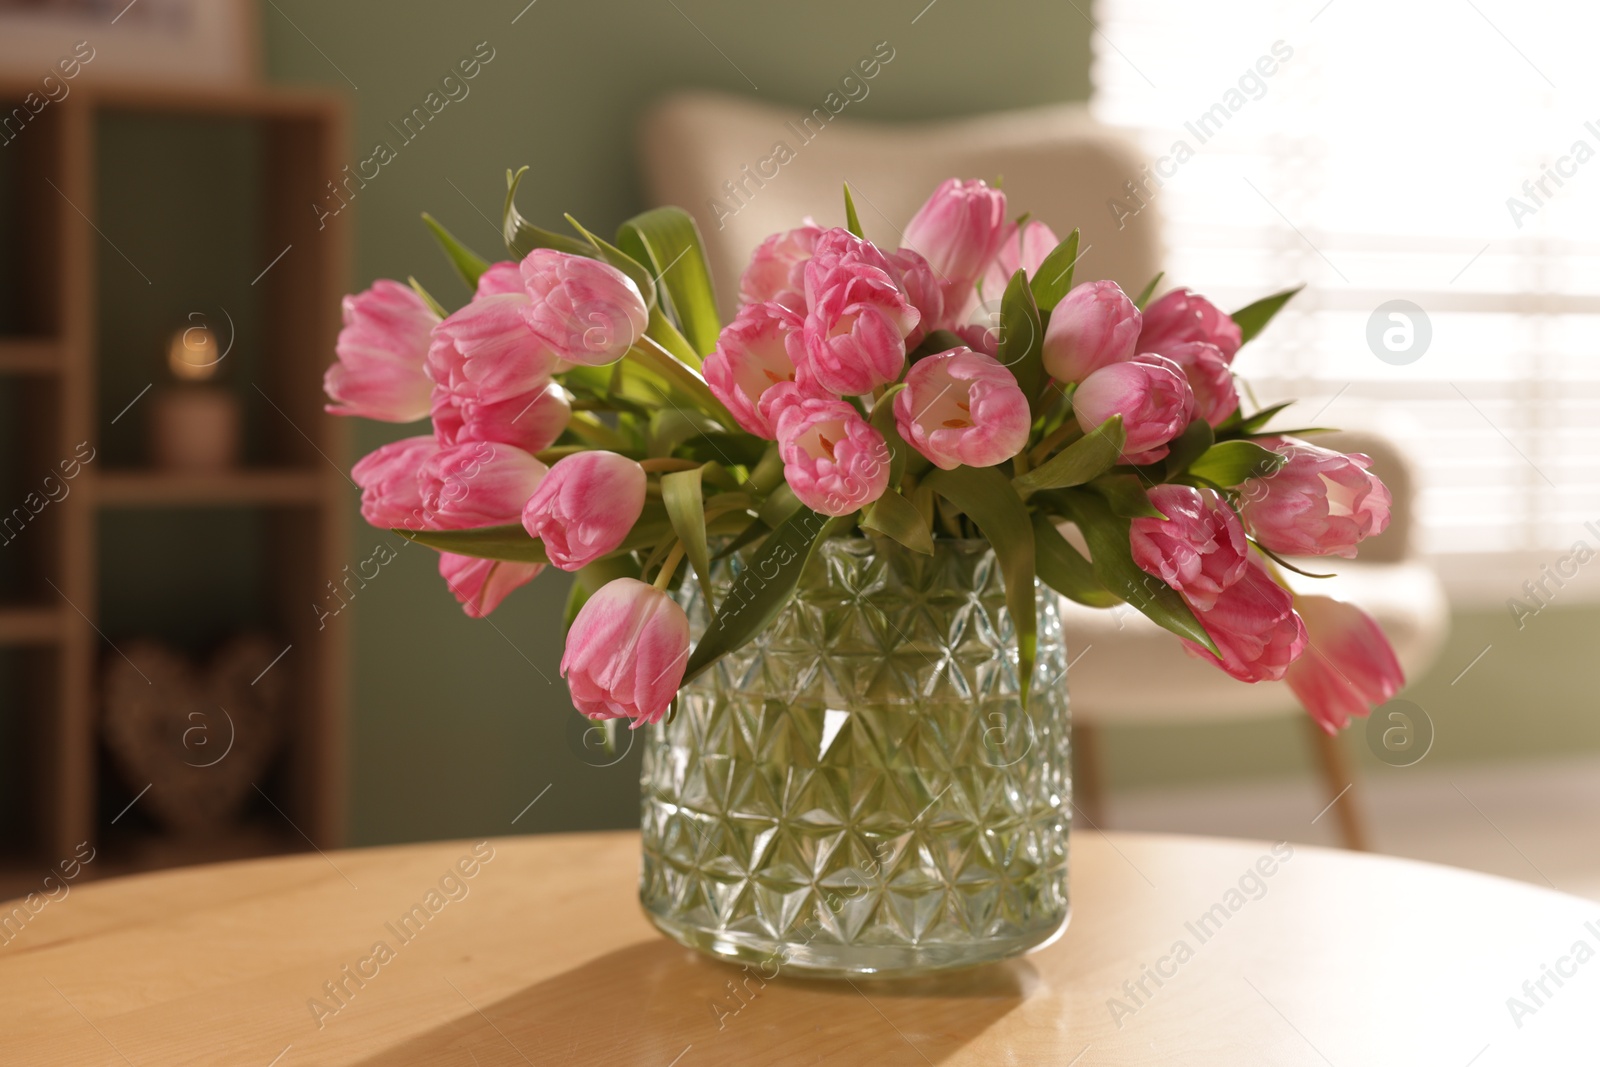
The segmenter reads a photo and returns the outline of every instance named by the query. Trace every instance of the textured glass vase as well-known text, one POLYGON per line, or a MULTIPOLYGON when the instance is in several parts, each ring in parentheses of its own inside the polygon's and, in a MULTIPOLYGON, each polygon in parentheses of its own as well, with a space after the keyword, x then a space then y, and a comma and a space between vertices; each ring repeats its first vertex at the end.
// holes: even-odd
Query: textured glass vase
MULTIPOLYGON (((642 779, 642 906, 659 929, 680 942, 714 955, 758 965, 764 978, 777 971, 823 975, 905 975, 1002 959, 1044 945, 1062 932, 1068 918, 1069 732, 1065 651, 1053 595, 1039 594, 1037 666, 1027 711, 1020 707, 1016 647, 999 565, 987 541, 939 541, 932 557, 911 552, 886 539, 834 539, 821 544, 794 599, 762 633, 683 689, 674 721, 647 728, 642 779)), ((697 640, 709 621, 706 604, 692 580, 681 592, 697 640)), ((714 583, 718 602, 740 571, 737 560, 722 565, 714 583)))

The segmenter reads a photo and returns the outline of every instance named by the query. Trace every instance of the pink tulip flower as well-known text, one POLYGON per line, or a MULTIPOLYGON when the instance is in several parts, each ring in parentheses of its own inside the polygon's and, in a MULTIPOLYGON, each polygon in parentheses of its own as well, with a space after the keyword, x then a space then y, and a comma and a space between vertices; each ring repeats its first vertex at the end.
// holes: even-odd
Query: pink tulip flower
POLYGON ((690 630, 686 615, 669 595, 644 582, 621 577, 600 588, 580 609, 568 634, 561 667, 577 711, 592 719, 629 718, 635 727, 662 720, 682 681, 690 651, 690 630))
POLYGON ((1007 235, 1006 194, 982 181, 951 178, 943 181, 907 224, 903 236, 903 248, 915 250, 928 263, 938 280, 944 307, 958 311, 968 304, 974 285, 996 255, 1007 235))
POLYGON ((879 249, 841 229, 831 229, 819 236, 815 253, 805 267, 805 286, 808 310, 803 331, 804 353, 798 376, 835 395, 860 395, 898 379, 906 361, 905 339, 917 328, 921 317, 899 280, 899 272, 879 249))
POLYGON ((1134 358, 1141 322, 1140 311, 1114 281, 1091 281, 1074 286, 1051 313, 1043 342, 1042 358, 1045 369, 1053 378, 1062 383, 1083 382, 1096 370, 1134 358))
POLYGON ((522 522, 528 533, 543 542, 549 561, 563 570, 574 571, 610 553, 622 543, 642 513, 649 478, 638 462, 615 453, 599 450, 579 452, 561 459, 551 468, 522 510, 522 522))
POLYGON ((1008 223, 1006 236, 995 256, 987 266, 981 278, 982 297, 987 304, 997 309, 1011 278, 1019 268, 1031 279, 1047 256, 1061 243, 1055 233, 1043 222, 1031 219, 1023 228, 1008 223))
POLYGON ((468 617, 481 618, 493 612, 511 591, 529 582, 544 569, 544 565, 496 560, 440 552, 439 572, 468 617))
POLYGON ((551 343, 530 329, 522 312, 530 304, 527 295, 509 293, 478 298, 445 319, 435 330, 427 358, 428 373, 435 385, 457 396, 470 397, 484 403, 494 403, 529 394, 543 386, 558 367, 560 358, 551 343))
POLYGON ((1086 377, 1073 395, 1074 412, 1081 428, 1087 433, 1113 415, 1122 415, 1126 439, 1122 456, 1124 462, 1142 466, 1165 458, 1169 451, 1168 443, 1182 432, 1193 417, 1195 398, 1181 368, 1163 356, 1142 355, 1133 360, 1107 365, 1086 377))
POLYGON ((1186 289, 1177 289, 1166 294, 1145 309, 1138 350, 1170 355, 1167 350, 1175 345, 1192 342, 1201 342, 1215 345, 1230 364, 1241 345, 1241 330, 1231 318, 1203 297, 1186 289))
POLYGON ((566 363, 595 366, 618 362, 645 331, 650 313, 636 284, 618 269, 599 260, 549 249, 535 249, 521 261, 520 271, 529 300, 522 310, 528 324, 566 363))
POLYGON ((391 280, 380 280, 363 293, 346 296, 343 301, 343 325, 336 343, 337 360, 325 373, 324 390, 333 403, 324 410, 336 415, 355 415, 387 422, 412 422, 427 416, 431 385, 425 366, 432 331, 440 319, 410 287, 391 280))
POLYGON ((1215 345, 1203 342, 1188 342, 1171 346, 1163 354, 1182 368, 1196 399, 1196 414, 1214 428, 1228 419, 1239 407, 1239 400, 1227 359, 1215 345))
POLYGON ((1282 680, 1293 662, 1303 653, 1308 640, 1305 626, 1294 610, 1290 594, 1275 582, 1253 558, 1240 578, 1220 593, 1210 609, 1196 611, 1197 618, 1223 654, 1220 660, 1198 644, 1186 640, 1182 643, 1190 654, 1215 664, 1237 680, 1252 683, 1267 680, 1282 680))
POLYGON ((475 298, 497 295, 511 294, 526 295, 519 263, 512 261, 501 261, 490 265, 480 277, 476 286, 475 298))
POLYGON ((382 446, 356 463, 352 470, 352 479, 362 490, 360 510, 364 519, 375 527, 386 529, 402 528, 415 530, 425 528, 423 504, 419 476, 423 466, 438 452, 438 444, 432 435, 407 438, 382 446))
POLYGON ((762 397, 776 384, 795 381, 796 371, 790 348, 801 343, 799 332, 803 324, 801 316, 776 302, 743 304, 731 323, 722 330, 714 351, 704 360, 703 371, 707 386, 746 431, 768 440, 776 438, 775 424, 761 410, 762 397))
POLYGON ((968 347, 977 352, 993 357, 998 357, 999 333, 998 327, 977 324, 954 327, 953 332, 962 339, 968 347))
POLYGON ((804 278, 805 265, 811 257, 824 230, 808 218, 801 227, 769 236, 758 246, 741 278, 740 297, 743 303, 776 302, 803 316, 807 309, 804 278))
POLYGON ((802 503, 815 511, 832 516, 847 515, 882 496, 888 485, 890 454, 884 439, 849 402, 833 398, 797 396, 783 406, 777 415, 778 442, 788 485, 802 503))
POLYGON ((1322 596, 1301 596, 1295 604, 1309 634, 1309 647, 1287 672, 1286 681, 1314 720, 1329 734, 1335 734, 1354 717, 1367 717, 1372 707, 1385 703, 1405 686, 1405 675, 1391 646, 1375 621, 1357 606, 1322 596))
POLYGON ((945 320, 945 306, 944 288, 931 267, 918 253, 910 249, 901 249, 886 255, 906 298, 919 315, 918 324, 906 335, 905 346, 908 351, 917 347, 931 330, 954 324, 945 320))
POLYGON ((424 463, 418 476, 425 519, 433 529, 460 529, 520 523, 524 507, 549 469, 532 455, 509 445, 479 441, 441 448, 424 463))
POLYGON ((1026 444, 1032 421, 1027 400, 1012 373, 992 357, 961 346, 917 361, 906 376, 906 386, 894 398, 895 423, 902 438, 939 468, 948 470, 959 466, 988 467, 1014 457, 1026 444))
POLYGON ((1244 529, 1230 506, 1213 490, 1163 483, 1148 491, 1149 502, 1167 518, 1137 517, 1131 521, 1130 544, 1133 560, 1140 568, 1179 591, 1196 611, 1210 611, 1215 607, 1218 597, 1244 575, 1248 559, 1248 546, 1244 529))
POLYGON ((570 405, 565 391, 553 382, 548 382, 530 392, 492 403, 485 403, 471 396, 458 396, 442 389, 435 389, 432 417, 436 437, 442 446, 474 441, 488 441, 508 444, 529 453, 536 453, 552 445, 567 427, 570 416, 570 405))
POLYGON ((1263 445, 1286 456, 1285 466, 1268 478, 1247 480, 1240 488, 1243 501, 1241 509, 1248 527, 1258 542, 1271 551, 1286 555, 1335 555, 1354 559, 1359 541, 1382 532, 1389 525, 1392 500, 1388 489, 1370 470, 1371 458, 1358 453, 1348 455, 1289 438, 1261 440, 1263 445))

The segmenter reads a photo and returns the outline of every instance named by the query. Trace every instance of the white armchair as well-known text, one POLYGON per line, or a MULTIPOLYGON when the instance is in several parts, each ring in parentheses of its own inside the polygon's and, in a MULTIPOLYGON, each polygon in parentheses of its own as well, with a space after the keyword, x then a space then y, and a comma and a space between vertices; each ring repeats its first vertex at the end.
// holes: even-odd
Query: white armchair
MULTIPOLYGON (((1081 227, 1084 272, 1116 281, 1131 292, 1140 290, 1159 269, 1159 223, 1152 207, 1118 224, 1106 203, 1139 175, 1145 160, 1123 136, 1094 122, 1082 106, 1070 105, 929 123, 890 125, 835 119, 804 143, 795 135, 793 111, 732 97, 695 92, 669 98, 651 110, 639 129, 647 189, 655 202, 682 204, 694 214, 705 238, 722 311, 730 315, 736 303, 738 275, 752 250, 768 234, 797 225, 809 213, 823 223, 843 224, 841 182, 850 182, 867 237, 894 245, 900 229, 938 182, 949 176, 1000 178, 1008 194, 1062 234, 1081 227), (770 178, 755 172, 758 162, 772 158, 780 140, 793 154, 770 178)), ((1282 683, 1247 686, 1184 654, 1176 639, 1131 609, 1101 611, 1066 602, 1064 624, 1075 664, 1071 678, 1080 807, 1094 820, 1100 807, 1096 729, 1106 723, 1207 720, 1302 713, 1282 683)), ((1368 453, 1395 496, 1391 529, 1364 545, 1361 561, 1337 565, 1337 579, 1298 581, 1362 606, 1379 620, 1411 678, 1430 664, 1446 632, 1447 614, 1439 580, 1412 551, 1412 481, 1400 454, 1381 436, 1354 433, 1318 439, 1332 447, 1368 453)), ((1311 728, 1330 796, 1352 782, 1335 742, 1311 728)), ((1352 790, 1337 805, 1347 846, 1365 846, 1352 790)))

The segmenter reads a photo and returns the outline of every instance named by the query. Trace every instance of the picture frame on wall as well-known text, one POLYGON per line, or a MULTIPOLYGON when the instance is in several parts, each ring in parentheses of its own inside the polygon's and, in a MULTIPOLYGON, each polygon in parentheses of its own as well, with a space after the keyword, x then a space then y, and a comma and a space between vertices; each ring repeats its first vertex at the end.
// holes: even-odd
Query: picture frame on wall
POLYGON ((241 85, 257 81, 260 75, 258 9, 255 0, 0 0, 0 77, 15 79, 75 78, 82 82, 160 86, 241 85))

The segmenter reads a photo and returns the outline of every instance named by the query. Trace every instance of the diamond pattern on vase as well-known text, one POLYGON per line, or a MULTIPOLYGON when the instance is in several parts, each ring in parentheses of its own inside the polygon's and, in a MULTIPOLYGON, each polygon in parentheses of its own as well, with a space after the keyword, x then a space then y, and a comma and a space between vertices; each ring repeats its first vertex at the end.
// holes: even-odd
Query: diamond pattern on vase
MULTIPOLYGON (((999 567, 987 543, 940 541, 933 556, 917 555, 889 542, 835 539, 821 545, 794 598, 765 631, 683 689, 674 721, 648 728, 643 775, 641 900, 648 911, 672 923, 762 945, 928 946, 1025 937, 1058 927, 1067 909, 1069 774, 1065 650, 1052 596, 1040 595, 1035 688, 1025 714, 1018 699, 1017 654, 999 567)), ((680 592, 697 639, 709 622, 707 607, 692 580, 680 592)), ((720 562, 713 586, 719 599, 741 574, 736 557, 720 562)))

